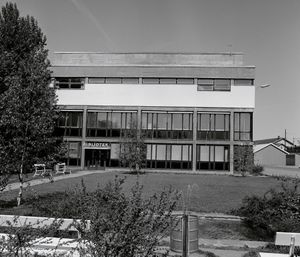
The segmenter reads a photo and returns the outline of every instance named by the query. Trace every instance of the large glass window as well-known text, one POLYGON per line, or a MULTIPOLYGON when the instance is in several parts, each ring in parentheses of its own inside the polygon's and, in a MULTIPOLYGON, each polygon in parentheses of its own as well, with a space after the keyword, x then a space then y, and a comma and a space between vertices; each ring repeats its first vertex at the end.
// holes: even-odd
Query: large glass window
POLYGON ((197 170, 220 170, 229 171, 229 146, 223 145, 197 145, 197 153, 196 151, 197 159, 197 170))
POLYGON ((111 144, 110 156, 110 160, 108 164, 109 167, 120 167, 121 164, 119 158, 120 160, 120 144, 111 144))
POLYGON ((67 155, 66 164, 69 166, 80 166, 81 162, 81 142, 67 142, 67 155))
POLYGON ((148 168, 174 169, 192 169, 192 145, 174 145, 167 144, 169 145, 163 144, 147 144, 147 162, 146 164, 148 168))
POLYGON ((62 136, 77 137, 81 137, 82 135, 83 112, 71 111, 64 111, 60 113, 60 117, 58 122, 57 131, 58 135, 62 136))
POLYGON ((204 140, 229 140, 230 138, 230 132, 229 134, 230 129, 229 126, 230 114, 220 114, 202 113, 198 113, 197 130, 197 139, 204 140))
POLYGON ((244 113, 240 112, 242 113, 235 113, 234 116, 234 140, 247 141, 251 141, 252 139, 252 113, 244 113))
POLYGON ((87 137, 118 137, 122 136, 122 133, 126 130, 130 129, 131 123, 136 121, 137 116, 137 112, 114 112, 110 111, 96 112, 90 112, 90 110, 87 114, 87 137))
POLYGON ((162 113, 142 112, 142 128, 143 132, 147 138, 180 139, 192 139, 192 113, 176 113, 166 112, 162 113))

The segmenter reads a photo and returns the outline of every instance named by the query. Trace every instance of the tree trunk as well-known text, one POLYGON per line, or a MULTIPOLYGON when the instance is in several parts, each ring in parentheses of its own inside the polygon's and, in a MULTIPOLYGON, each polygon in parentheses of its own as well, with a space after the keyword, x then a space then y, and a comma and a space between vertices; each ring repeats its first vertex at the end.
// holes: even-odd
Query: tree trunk
POLYGON ((21 161, 19 177, 20 184, 18 197, 17 198, 17 206, 20 206, 21 204, 22 197, 23 193, 23 166, 24 162, 25 154, 27 143, 27 138, 28 126, 28 122, 26 123, 25 136, 24 134, 25 139, 24 146, 22 154, 21 161))
MULTIPOLYGON (((17 199, 17 206, 20 206, 21 204, 22 197, 23 193, 23 161, 22 159, 22 163, 20 169, 19 178, 20 184, 19 191, 17 199)), ((22 158, 23 159, 23 155, 22 158)))

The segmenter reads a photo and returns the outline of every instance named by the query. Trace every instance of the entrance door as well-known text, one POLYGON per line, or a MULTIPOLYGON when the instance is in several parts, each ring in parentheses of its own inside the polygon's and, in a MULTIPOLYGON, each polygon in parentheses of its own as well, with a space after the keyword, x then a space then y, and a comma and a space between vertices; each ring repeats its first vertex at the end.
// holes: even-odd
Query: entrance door
POLYGON ((105 168, 108 164, 110 157, 110 150, 106 149, 86 149, 85 152, 85 166, 89 169, 105 169, 105 168))

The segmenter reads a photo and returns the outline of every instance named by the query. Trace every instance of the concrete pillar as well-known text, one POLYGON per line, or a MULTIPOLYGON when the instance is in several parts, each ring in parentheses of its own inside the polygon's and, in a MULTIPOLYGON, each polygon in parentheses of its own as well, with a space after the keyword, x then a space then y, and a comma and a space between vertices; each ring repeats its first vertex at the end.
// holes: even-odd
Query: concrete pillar
POLYGON ((137 112, 137 118, 136 123, 137 121, 137 127, 138 137, 142 136, 141 135, 141 128, 142 114, 141 107, 138 107, 137 112))
POLYGON ((230 172, 232 175, 234 172, 234 113, 232 110, 230 113, 230 148, 229 150, 230 172))
POLYGON ((195 171, 196 171, 196 149, 197 143, 196 145, 197 135, 197 110, 198 109, 194 108, 193 115, 193 141, 192 150, 193 148, 192 153, 192 170, 195 171))
POLYGON ((85 155, 85 150, 83 146, 85 141, 86 141, 86 131, 87 125, 86 127, 87 123, 87 106, 84 106, 83 111, 83 116, 82 133, 82 137, 81 146, 82 144, 81 151, 81 169, 84 169, 85 155))

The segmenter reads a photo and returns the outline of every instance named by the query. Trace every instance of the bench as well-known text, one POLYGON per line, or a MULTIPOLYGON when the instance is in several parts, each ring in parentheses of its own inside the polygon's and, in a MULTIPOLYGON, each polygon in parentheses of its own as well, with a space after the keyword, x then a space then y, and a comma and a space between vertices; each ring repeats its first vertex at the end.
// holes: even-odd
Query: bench
POLYGON ((64 163, 59 163, 55 165, 55 169, 56 173, 54 174, 63 174, 70 173, 70 174, 72 173, 71 169, 67 169, 66 164, 64 163))
POLYGON ((44 164, 34 164, 34 173, 33 177, 38 176, 44 176, 42 175, 46 174, 46 165, 44 164))
POLYGON ((290 246, 289 253, 289 254, 269 253, 265 253, 261 252, 259 253, 261 257, 291 257, 295 256, 294 253, 295 246, 300 246, 300 233, 281 232, 277 232, 276 235, 275 241, 275 245, 284 246, 290 246))

